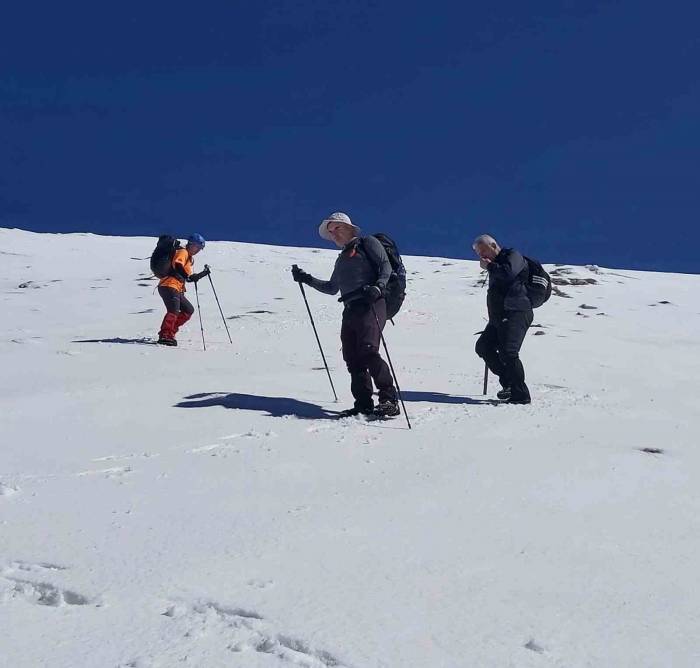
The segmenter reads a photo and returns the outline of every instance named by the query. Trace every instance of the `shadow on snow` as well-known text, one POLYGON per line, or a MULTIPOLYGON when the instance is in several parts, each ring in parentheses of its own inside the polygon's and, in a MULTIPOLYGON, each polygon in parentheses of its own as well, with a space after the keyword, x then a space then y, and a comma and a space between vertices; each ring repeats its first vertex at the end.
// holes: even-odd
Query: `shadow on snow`
POLYGON ((328 419, 336 417, 338 413, 326 411, 320 405, 285 397, 273 397, 236 393, 200 393, 185 397, 186 400, 175 405, 175 407, 188 408, 197 408, 219 406, 226 408, 264 412, 273 417, 293 416, 304 419, 328 419))
POLYGON ((104 343, 127 344, 156 344, 156 342, 148 338, 138 338, 132 339, 126 338, 117 337, 113 338, 80 340, 73 340, 72 343, 104 343))
POLYGON ((500 404, 501 402, 491 399, 477 399, 469 397, 459 396, 438 392, 416 391, 405 391, 401 393, 405 402, 424 402, 431 403, 454 404, 485 405, 489 405, 500 404))

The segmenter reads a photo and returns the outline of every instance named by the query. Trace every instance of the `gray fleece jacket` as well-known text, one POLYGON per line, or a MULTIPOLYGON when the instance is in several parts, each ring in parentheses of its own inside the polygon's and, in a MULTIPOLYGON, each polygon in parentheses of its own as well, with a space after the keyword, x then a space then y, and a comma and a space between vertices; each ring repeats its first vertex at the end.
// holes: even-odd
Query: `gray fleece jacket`
POLYGON ((347 300, 346 304, 362 298, 361 289, 366 285, 378 285, 383 291, 392 273, 392 268, 385 250, 381 243, 373 236, 352 239, 342 250, 336 261, 334 269, 330 279, 325 281, 312 277, 309 285, 319 291, 334 296, 339 290, 342 298, 351 295, 347 300))

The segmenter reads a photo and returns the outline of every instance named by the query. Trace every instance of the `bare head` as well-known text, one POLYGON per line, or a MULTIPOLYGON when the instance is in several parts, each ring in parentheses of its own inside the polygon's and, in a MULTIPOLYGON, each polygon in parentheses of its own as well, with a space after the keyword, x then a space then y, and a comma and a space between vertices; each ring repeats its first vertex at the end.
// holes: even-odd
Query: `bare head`
POLYGON ((472 247, 476 254, 482 259, 493 260, 497 257, 501 250, 501 248, 497 241, 491 236, 487 234, 481 234, 474 241, 472 247))
POLYGON ((349 225, 345 223, 332 223, 334 222, 328 224, 327 229, 329 234, 338 247, 343 247, 349 243, 356 235, 357 228, 352 225, 349 225))

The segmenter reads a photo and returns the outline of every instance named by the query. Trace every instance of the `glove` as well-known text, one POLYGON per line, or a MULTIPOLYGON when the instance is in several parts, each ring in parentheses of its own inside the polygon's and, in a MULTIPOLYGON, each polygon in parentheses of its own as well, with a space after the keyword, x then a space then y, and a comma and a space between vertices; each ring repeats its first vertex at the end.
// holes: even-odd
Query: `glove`
POLYGON ((207 276, 211 273, 209 268, 207 266, 202 272, 196 273, 191 274, 188 278, 188 282, 197 283, 201 279, 207 276))
POLYGON ((381 288, 377 285, 367 285, 362 288, 363 295, 368 303, 373 303, 383 297, 383 292, 381 288))
POLYGON ((306 272, 302 271, 296 264, 292 268, 292 273, 294 281, 300 283, 310 284, 312 276, 306 272))

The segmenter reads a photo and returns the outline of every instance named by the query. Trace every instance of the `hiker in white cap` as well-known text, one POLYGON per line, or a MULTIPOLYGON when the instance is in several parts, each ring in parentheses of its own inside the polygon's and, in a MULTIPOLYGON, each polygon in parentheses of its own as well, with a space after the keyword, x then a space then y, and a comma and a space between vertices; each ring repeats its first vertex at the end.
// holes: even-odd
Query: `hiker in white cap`
POLYGON ((387 314, 384 293, 392 271, 392 267, 382 243, 373 236, 362 237, 359 229, 344 212, 336 212, 323 220, 319 228, 321 238, 334 242, 341 250, 331 277, 328 281, 322 281, 296 267, 292 271, 294 279, 328 295, 342 294, 340 300, 345 304, 341 329, 342 354, 351 377, 351 390, 355 400, 354 407, 343 412, 341 416, 368 415, 372 414, 382 417, 392 417, 400 414, 397 395, 389 367, 379 354, 380 334, 386 324, 387 314), (374 406, 372 380, 377 387, 379 394, 379 404, 374 406))

